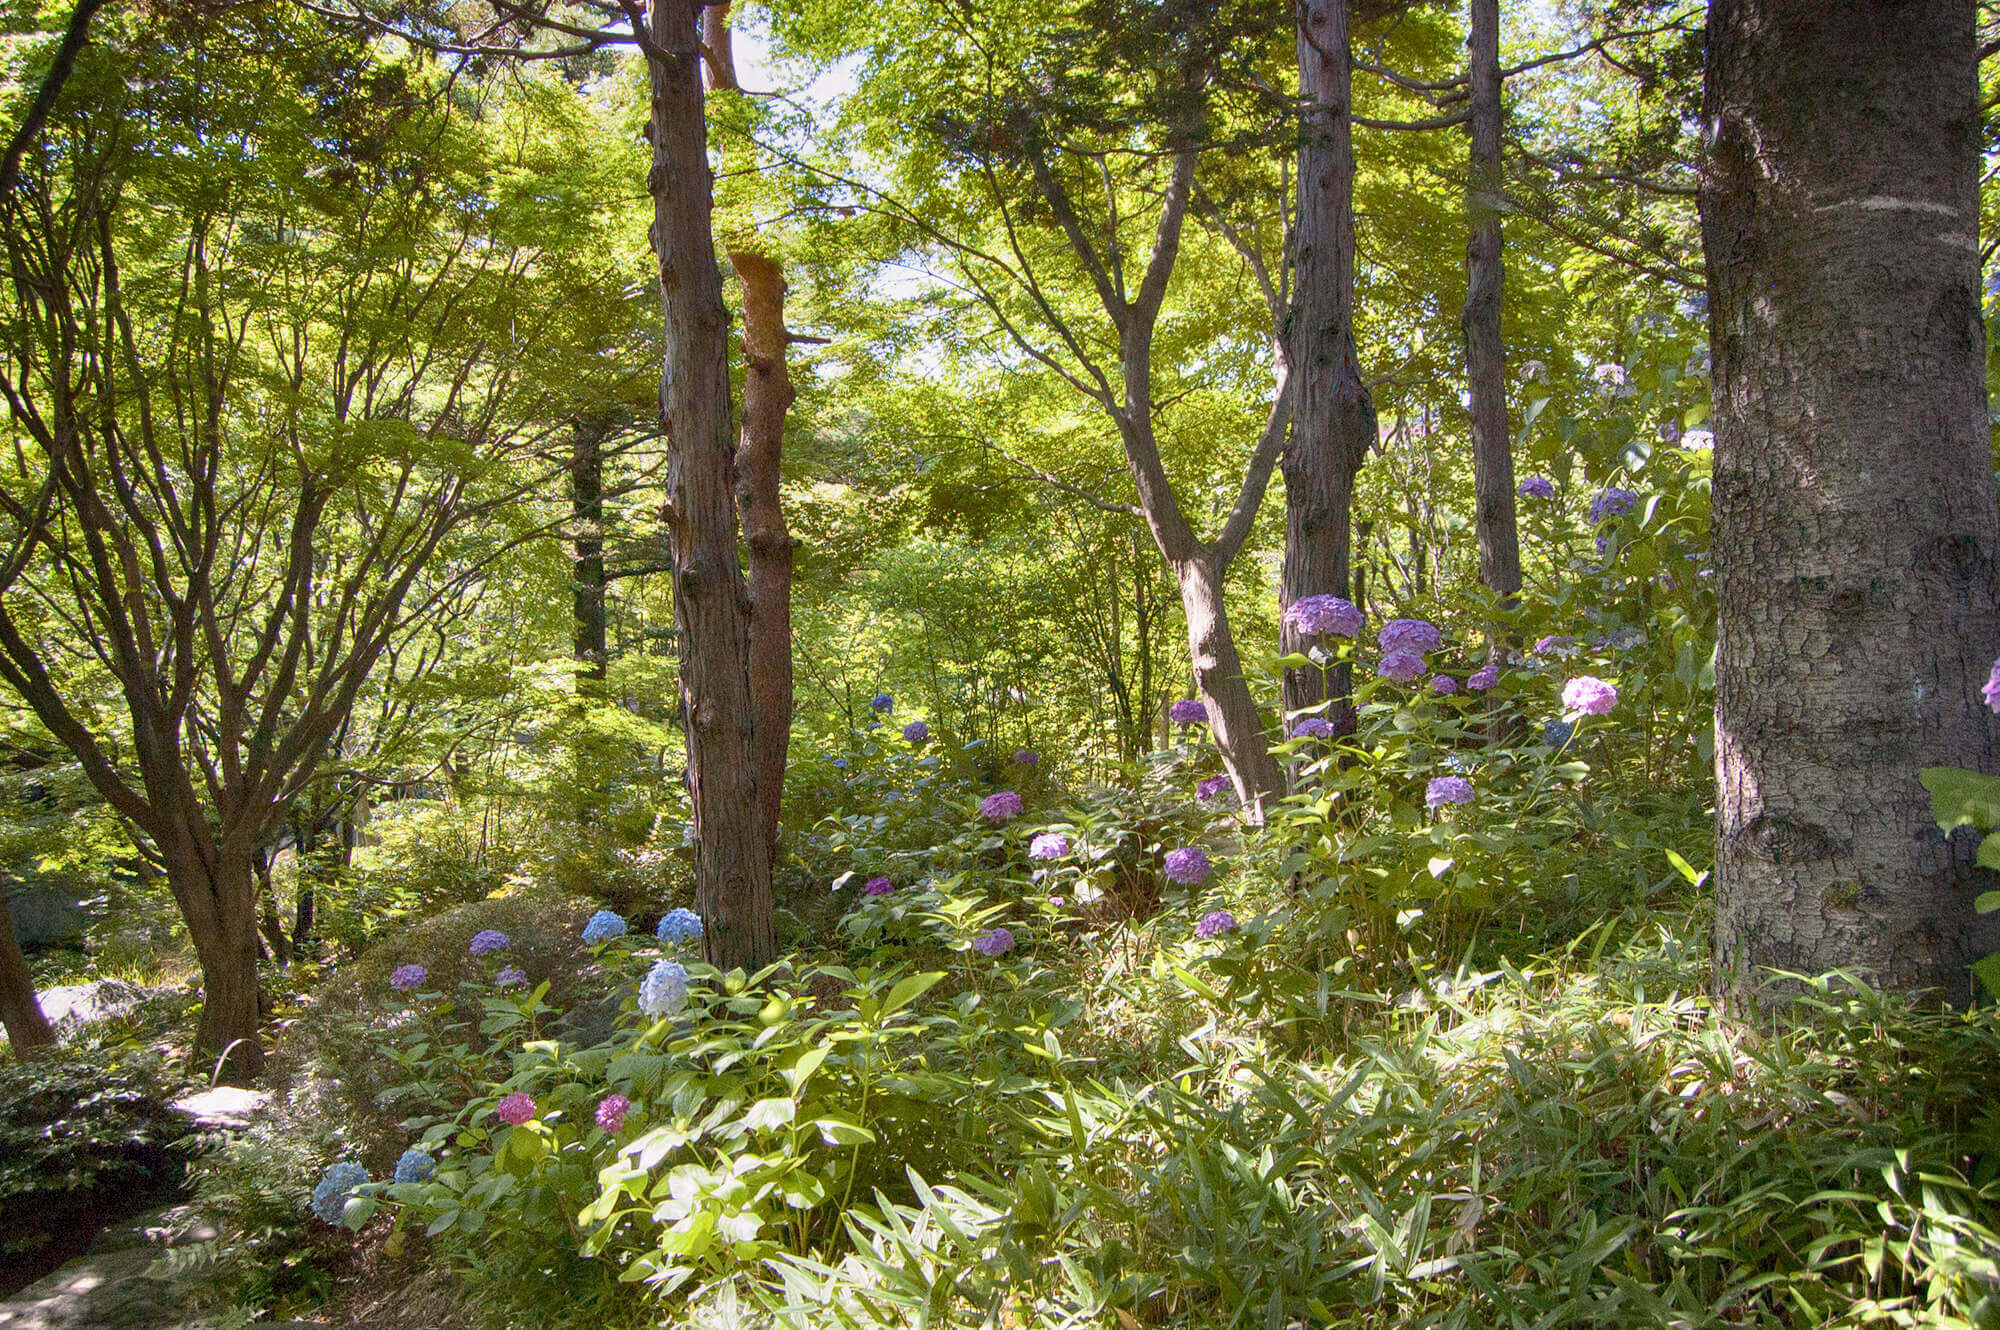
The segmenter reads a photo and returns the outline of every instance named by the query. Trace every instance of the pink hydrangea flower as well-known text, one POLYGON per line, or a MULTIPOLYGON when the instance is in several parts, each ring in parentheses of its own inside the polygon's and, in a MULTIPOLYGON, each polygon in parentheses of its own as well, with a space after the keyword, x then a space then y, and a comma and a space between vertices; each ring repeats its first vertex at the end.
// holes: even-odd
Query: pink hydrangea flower
POLYGON ((2000 713, 2000 659, 1995 659, 1989 679, 1982 691, 1982 695, 1990 709, 2000 713))
POLYGON ((1591 676, 1578 676, 1565 683, 1561 699, 1566 707, 1591 715, 1608 715, 1616 705, 1618 697, 1615 687, 1609 683, 1591 676))
POLYGON ((599 1102, 595 1114, 597 1123, 607 1132, 616 1132, 621 1129, 631 1105, 629 1099, 621 1094, 613 1093, 599 1102))
POLYGON ((506 1096, 500 1100, 496 1108, 497 1115, 503 1123, 515 1126, 521 1125, 533 1119, 536 1107, 534 1100, 527 1093, 517 1091, 506 1096))
POLYGON ((1024 813, 1024 804, 1018 793, 1011 791, 1002 791, 988 796, 981 802, 980 809, 981 816, 991 822, 1005 822, 1024 813))

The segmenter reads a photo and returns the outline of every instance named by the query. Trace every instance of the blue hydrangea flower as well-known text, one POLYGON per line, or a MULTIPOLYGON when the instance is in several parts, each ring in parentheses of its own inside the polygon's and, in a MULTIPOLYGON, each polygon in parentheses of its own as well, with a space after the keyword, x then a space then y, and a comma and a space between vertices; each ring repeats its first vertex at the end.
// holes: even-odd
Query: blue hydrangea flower
POLYGON ((904 740, 914 745, 926 742, 930 737, 930 730, 927 724, 921 720, 915 720, 905 726, 902 732, 904 740))
POLYGON ((598 910, 590 917, 582 931, 581 938, 588 945, 594 946, 611 938, 625 934, 628 929, 627 923, 618 913, 608 910, 598 910))
POLYGON ((1164 859, 1163 874, 1169 881, 1183 885, 1198 885, 1211 875, 1213 865, 1205 852, 1196 847, 1182 847, 1168 852, 1164 859))
POLYGON ((360 1187, 371 1181, 367 1169, 355 1161, 339 1161, 329 1166, 312 1192, 309 1207, 314 1214, 329 1225, 341 1225, 345 1204, 360 1187))
POLYGON ((656 929, 656 939, 668 943, 677 943, 700 939, 703 934, 703 922, 698 914, 684 907, 677 907, 663 916, 656 929))
POLYGON ((1588 521, 1593 525, 1610 518, 1629 513, 1639 497, 1635 491, 1609 485, 1600 492, 1592 502, 1588 511, 1588 521))
POLYGON ((436 1171, 436 1160, 422 1149, 412 1148, 403 1153, 396 1162, 392 1180, 397 1183, 413 1183, 427 1181, 436 1171))
POLYGON ((676 1014, 686 1006, 688 994, 688 974, 684 967, 673 961, 663 960, 654 965, 641 983, 639 998, 639 1009, 647 1016, 657 1018, 676 1014))
POLYGON ((1205 703, 1198 699, 1182 699, 1174 703, 1169 710, 1169 718, 1172 722, 1185 725, 1204 724, 1208 722, 1208 713, 1205 703))
POLYGON ((894 704, 894 698, 885 692, 877 695, 872 699, 870 705, 873 710, 886 713, 892 709, 894 704))
POLYGON ((846 770, 850 765, 849 760, 843 757, 837 757, 831 760, 831 764, 835 769, 842 770, 846 770))
POLYGON ((1426 794, 1426 804, 1433 809, 1446 805, 1462 805, 1471 803, 1475 797, 1474 788, 1470 782, 1460 776, 1444 776, 1431 779, 1428 783, 1426 794))
POLYGON ((1558 719, 1545 722, 1543 733, 1543 741, 1550 748, 1560 750, 1574 737, 1575 724, 1558 719))

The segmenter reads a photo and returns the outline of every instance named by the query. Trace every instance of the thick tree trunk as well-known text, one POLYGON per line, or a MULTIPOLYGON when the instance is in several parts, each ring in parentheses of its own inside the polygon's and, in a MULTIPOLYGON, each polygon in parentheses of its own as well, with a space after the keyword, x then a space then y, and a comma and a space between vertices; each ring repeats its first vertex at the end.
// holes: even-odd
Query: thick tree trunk
POLYGON ((733 251, 730 256, 744 291, 744 346, 746 358, 744 416, 736 462, 736 482, 747 554, 751 612, 751 688, 757 715, 757 766, 768 845, 775 864, 794 698, 791 628, 791 599, 795 542, 787 529, 781 503, 781 459, 786 413, 797 395, 787 368, 783 270, 775 261, 757 252, 733 251))
POLYGON ((164 866, 170 890, 180 905, 201 970, 203 1003, 194 1047, 205 1063, 203 1071, 217 1071, 219 1080, 240 1084, 251 1082, 261 1073, 264 1055, 261 1040, 257 892, 252 853, 216 848, 206 852, 190 839, 171 849, 163 848, 164 866))
POLYGON ((666 514, 671 544, 682 694, 696 850, 696 906, 704 918, 707 959, 724 968, 761 966, 775 955, 770 855, 759 788, 755 706, 750 679, 751 639, 749 598, 739 561, 728 352, 729 327, 711 229, 712 179, 707 158, 696 5, 692 0, 656 0, 650 21, 651 140, 652 241, 659 265, 665 326, 661 410, 670 443, 666 514))
MULTIPOLYGON (((1376 437, 1376 413, 1361 375, 1353 327, 1355 250, 1350 50, 1346 0, 1302 0, 1298 7, 1297 54, 1304 107, 1300 145, 1296 277, 1289 342, 1296 392, 1291 437, 1281 460, 1286 496, 1286 540, 1280 594, 1283 605, 1314 594, 1349 595, 1352 503, 1356 478, 1376 437)), ((1328 715, 1343 733, 1353 729, 1350 671, 1309 667, 1286 670, 1282 689, 1287 714, 1325 702, 1331 680, 1335 702, 1328 715)), ((1315 642, 1286 627, 1281 632, 1285 652, 1304 651, 1315 642)))
POLYGON ((1505 397, 1505 374, 1502 323, 1504 268, 1502 257, 1502 115, 1498 0, 1469 0, 1470 151, 1466 205, 1471 230, 1466 256, 1468 288, 1460 319, 1465 339, 1476 492, 1476 523, 1482 583, 1502 599, 1512 598, 1521 585, 1511 445, 1505 397))
POLYGON ((0 1026, 5 1028, 11 1050, 16 1058, 34 1057, 55 1044, 55 1035, 39 1005, 26 960, 13 923, 4 888, 0 885, 0 1026))
POLYGON ((1972 914, 1971 841, 1949 843, 1935 830, 1917 772, 1933 764, 1991 770, 1993 729, 1978 692, 2000 639, 1995 580, 2000 537, 1986 401, 1978 242, 1980 133, 1975 16, 1972 0, 1716 0, 1709 14, 1704 121, 1713 140, 1699 195, 1709 281, 1717 433, 1713 537, 1719 604, 1715 970, 1724 995, 1746 1000, 1772 967, 1811 973, 1851 966, 1884 986, 1968 997, 1967 963, 1999 942, 1972 914))
POLYGON ((571 463, 569 470, 572 537, 573 653, 578 681, 603 681, 607 670, 606 575, 603 540, 602 443, 605 432, 602 422, 583 419, 573 427, 571 463))
POLYGON ((1198 556, 1175 565, 1186 624, 1195 684, 1207 708, 1213 738, 1222 755, 1239 799, 1254 821, 1261 823, 1269 801, 1283 792, 1283 775, 1266 742, 1262 723, 1233 640, 1226 612, 1223 578, 1208 556, 1198 556))

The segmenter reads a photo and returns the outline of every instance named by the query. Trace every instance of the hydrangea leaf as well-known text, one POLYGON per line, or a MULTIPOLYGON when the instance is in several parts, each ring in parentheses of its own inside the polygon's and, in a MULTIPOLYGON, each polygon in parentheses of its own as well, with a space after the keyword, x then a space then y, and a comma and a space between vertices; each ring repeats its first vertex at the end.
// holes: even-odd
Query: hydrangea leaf
POLYGON ((1978 866, 1990 869, 2000 870, 2000 832, 1989 834, 1983 838, 1977 850, 1975 861, 1978 866))
POLYGON ((1948 834, 1959 827, 1970 825, 1987 832, 2000 826, 2000 778, 1953 767, 1931 767, 1922 771, 1918 778, 1932 796, 1933 817, 1940 829, 1948 834))
POLYGON ((1975 898, 1974 907, 1976 912, 1982 914, 2000 911, 2000 891, 1990 891, 1982 893, 1975 898))
POLYGON ((2000 953, 1995 953, 1982 958, 1970 967, 1973 973, 1991 996, 2000 999, 2000 953))

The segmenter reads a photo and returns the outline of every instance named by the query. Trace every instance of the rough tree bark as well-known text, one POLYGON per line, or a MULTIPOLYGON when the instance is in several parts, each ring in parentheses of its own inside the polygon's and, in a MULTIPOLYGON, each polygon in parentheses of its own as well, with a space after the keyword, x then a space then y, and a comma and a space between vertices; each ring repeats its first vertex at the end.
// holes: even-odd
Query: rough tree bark
POLYGON ((606 431, 603 421, 579 420, 573 428, 570 473, 572 529, 573 657, 578 681, 603 681, 607 674, 606 573, 603 536, 603 475, 602 446, 606 431))
POLYGON ((39 1005, 26 960, 13 923, 4 888, 0 885, 0 1027, 5 1029, 11 1050, 17 1059, 36 1056, 56 1043, 55 1035, 39 1005))
MULTIPOLYGON (((1350 45, 1347 0, 1302 0, 1297 9, 1297 54, 1303 103, 1296 230, 1296 274, 1288 342, 1296 380, 1291 438, 1281 458, 1286 498, 1286 541, 1279 596, 1284 605, 1314 594, 1349 596, 1352 504, 1356 478, 1376 437, 1376 413, 1361 374, 1353 326, 1355 249, 1350 45)), ((1334 703, 1327 714, 1343 734, 1352 730, 1351 671, 1344 665, 1333 672, 1310 666, 1286 670, 1283 685, 1284 708, 1288 714, 1328 701, 1330 681, 1334 703)), ((1282 628, 1282 645, 1286 652, 1305 651, 1316 639, 1282 628)))
MULTIPOLYGON (((1499 0, 1469 0, 1468 70, 1470 144, 1466 207, 1471 230, 1466 257, 1468 288, 1460 319, 1465 340, 1475 478, 1476 524, 1482 583, 1504 601, 1519 592, 1521 579, 1510 434, 1505 397, 1505 367, 1502 328, 1504 268, 1502 256, 1502 83, 1499 53, 1499 0)), ((1497 632, 1489 646, 1497 653, 1503 647, 1497 632)))
POLYGON ((1971 842, 1949 843, 1934 829, 1918 770, 1935 764, 1990 770, 1993 729, 1978 690, 2000 639, 1995 579, 2000 543, 1986 398, 1978 248, 1980 123, 1973 0, 1718 0, 1709 11, 1704 124, 1711 141, 1699 197, 1708 272, 1717 430, 1713 538, 1719 602, 1715 974, 1724 996, 1748 1002, 1772 967, 1808 973, 1853 966, 1887 987, 1967 998, 1966 964, 1997 941, 1972 913, 1971 842))
POLYGON ((759 789, 749 596, 739 559, 728 341, 729 327, 711 226, 712 176, 708 162, 696 0, 655 0, 649 30, 652 243, 658 261, 664 317, 665 360, 660 389, 661 412, 669 443, 666 514, 672 556, 682 695, 696 850, 696 905, 706 924, 703 941, 709 961, 723 968, 761 966, 775 955, 771 862, 759 789))

